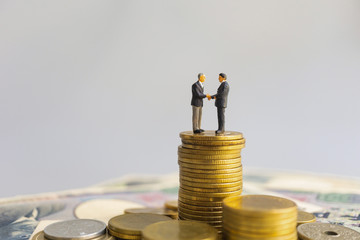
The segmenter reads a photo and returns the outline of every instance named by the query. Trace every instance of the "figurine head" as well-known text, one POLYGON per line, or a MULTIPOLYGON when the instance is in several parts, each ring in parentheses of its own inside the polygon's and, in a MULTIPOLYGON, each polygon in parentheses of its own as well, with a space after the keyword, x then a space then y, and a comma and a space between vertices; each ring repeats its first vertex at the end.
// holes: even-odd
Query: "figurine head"
POLYGON ((220 73, 219 76, 219 82, 222 82, 226 80, 227 78, 226 74, 224 73, 220 73))
POLYGON ((200 82, 204 82, 206 78, 204 74, 203 73, 199 73, 198 75, 198 79, 200 82))

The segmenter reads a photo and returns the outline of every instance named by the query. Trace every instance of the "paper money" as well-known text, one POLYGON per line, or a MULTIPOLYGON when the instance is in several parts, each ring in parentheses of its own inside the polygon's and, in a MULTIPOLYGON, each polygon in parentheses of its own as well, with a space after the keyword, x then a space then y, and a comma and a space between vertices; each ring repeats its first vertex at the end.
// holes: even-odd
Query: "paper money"
MULTIPOLYGON (((101 213, 102 206, 106 205, 105 210, 114 207, 114 216, 122 213, 125 208, 140 206, 153 207, 162 207, 165 201, 177 199, 178 187, 178 173, 158 176, 143 176, 136 175, 124 177, 82 189, 17 197, 4 199, 0 199, 0 240, 12 240, 29 239, 40 221, 51 220, 64 220, 89 217, 105 221, 112 215, 112 211, 105 211, 101 213), (96 206, 100 211, 86 210, 95 208, 87 206, 96 206)), ((244 173, 244 194, 267 194, 289 198, 296 201, 300 209, 315 214, 319 222, 340 224, 360 232, 360 180, 336 176, 322 175, 307 173, 300 173, 289 171, 278 171, 267 169, 255 169, 245 168, 244 173)))

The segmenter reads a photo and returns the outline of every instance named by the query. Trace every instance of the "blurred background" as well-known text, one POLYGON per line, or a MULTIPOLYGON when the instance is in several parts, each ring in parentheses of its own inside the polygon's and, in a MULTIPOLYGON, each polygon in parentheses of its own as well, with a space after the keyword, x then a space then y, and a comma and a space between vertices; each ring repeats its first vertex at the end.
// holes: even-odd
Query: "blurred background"
MULTIPOLYGON (((221 71, 227 74, 230 87, 228 107, 226 111, 226 130, 242 131, 248 143, 242 153, 244 172, 250 167, 307 171, 359 177, 360 161, 360 0, 339 1, 335 0, 215 1, 209 0, 175 1, 163 0, 115 1, 71 0, 53 1, 35 1, 1 0, 0 5, 0 197, 79 188, 132 173, 149 174, 163 174, 177 171, 177 147, 180 143, 179 132, 191 129, 191 85, 196 81, 198 72, 206 73, 205 93, 214 94, 219 86, 218 75, 221 71)), ((208 130, 217 130, 217 117, 214 102, 204 99, 202 127, 208 130)))

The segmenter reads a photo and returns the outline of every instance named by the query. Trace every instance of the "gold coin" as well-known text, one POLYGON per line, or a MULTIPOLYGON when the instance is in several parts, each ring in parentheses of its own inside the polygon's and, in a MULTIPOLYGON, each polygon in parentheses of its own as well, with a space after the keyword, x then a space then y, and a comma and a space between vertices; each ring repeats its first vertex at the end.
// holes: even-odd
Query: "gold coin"
POLYGON ((222 207, 215 207, 209 206, 211 207, 205 206, 198 206, 185 203, 184 203, 180 201, 178 203, 180 207, 193 210, 195 211, 212 212, 222 212, 222 207))
POLYGON ((167 200, 164 204, 164 207, 171 210, 177 211, 178 209, 178 200, 169 200, 168 202, 167 200))
POLYGON ((314 222, 316 221, 316 217, 312 214, 304 211, 298 211, 297 224, 300 225, 305 223, 309 223, 314 222))
POLYGON ((212 141, 206 140, 196 140, 182 139, 182 142, 186 144, 196 145, 211 146, 221 146, 238 145, 245 144, 245 139, 235 140, 216 140, 212 141))
POLYGON ((238 173, 220 174, 206 174, 194 173, 182 171, 180 169, 180 175, 190 177, 198 178, 213 179, 218 179, 231 178, 242 177, 242 172, 238 173))
POLYGON ((241 163, 240 158, 237 163, 227 164, 222 165, 212 164, 198 164, 182 162, 182 159, 179 159, 178 164, 183 167, 197 169, 204 169, 202 170, 209 169, 215 169, 213 170, 219 169, 217 170, 224 169, 230 169, 234 168, 241 167, 242 164, 241 163))
POLYGON ((180 195, 181 194, 185 194, 189 196, 202 197, 222 197, 224 198, 228 196, 232 196, 235 195, 235 196, 240 193, 241 193, 242 190, 238 190, 230 192, 212 193, 207 193, 192 191, 190 191, 183 189, 180 186, 179 190, 180 195))
POLYGON ((239 215, 248 216, 269 216, 274 215, 274 216, 286 214, 290 214, 294 212, 297 212, 297 208, 296 204, 292 201, 287 199, 278 197, 266 195, 242 195, 244 196, 239 196, 231 198, 224 199, 224 212, 226 208, 226 211, 234 212, 239 215))
POLYGON ((259 224, 260 226, 278 224, 285 224, 289 222, 296 222, 297 218, 297 212, 290 213, 286 214, 274 215, 268 214, 270 215, 258 215, 260 216, 254 215, 253 216, 247 215, 241 215, 237 213, 239 212, 232 212, 225 208, 224 214, 224 218, 225 217, 229 219, 233 222, 238 222, 255 225, 255 224, 259 224))
POLYGON ((197 222, 193 221, 166 221, 168 222, 163 222, 152 224, 148 226, 143 230, 142 234, 144 240, 170 240, 168 239, 177 240, 217 240, 218 234, 216 229, 204 223, 197 222))
POLYGON ((240 150, 246 146, 244 144, 236 145, 218 146, 212 146, 196 145, 184 143, 182 143, 182 147, 185 148, 190 149, 207 150, 219 150, 223 151, 230 150, 240 150))
POLYGON ((183 180, 181 180, 180 184, 182 185, 180 186, 185 186, 199 188, 215 188, 219 189, 226 188, 230 188, 240 186, 242 187, 244 182, 240 181, 229 183, 201 183, 189 181, 183 180))
POLYGON ((179 202, 185 203, 191 205, 205 207, 222 207, 222 198, 221 198, 217 201, 208 201, 208 199, 205 200, 205 201, 189 199, 185 197, 185 198, 180 195, 178 196, 179 202))
MULTIPOLYGON (((108 225, 108 229, 112 231, 120 234, 133 235, 140 235, 142 230, 148 225, 157 222, 171 220, 169 217, 161 215, 146 213, 138 213, 136 214, 126 214, 117 216, 110 219, 108 225)), ((113 235, 115 234, 110 234, 113 235)))
POLYGON ((219 155, 203 155, 189 154, 178 152, 178 156, 182 158, 194 159, 209 160, 221 160, 234 159, 242 157, 240 153, 233 154, 219 155))
POLYGON ((179 212, 195 215, 200 216, 216 216, 221 217, 222 215, 222 211, 196 211, 191 209, 183 208, 185 207, 180 207, 179 210, 179 212))
POLYGON ((199 222, 206 223, 214 227, 218 227, 222 226, 222 221, 211 221, 199 220, 195 220, 184 217, 180 217, 179 215, 179 219, 184 220, 196 221, 199 222))
POLYGON ((331 224, 327 223, 313 222, 314 223, 309 223, 301 224, 297 229, 299 237, 302 240, 328 240, 332 239, 337 240, 356 240, 360 239, 360 233, 347 227, 346 227, 339 225, 331 224))
POLYGON ((177 211, 171 210, 164 208, 152 208, 148 207, 150 208, 133 208, 125 209, 124 213, 126 214, 143 213, 149 213, 161 215, 167 216, 175 219, 176 217, 177 219, 177 211))
POLYGON ((225 150, 227 151, 221 150, 206 150, 192 149, 184 148, 180 145, 178 148, 178 152, 184 153, 187 154, 205 155, 222 155, 233 154, 237 154, 241 152, 239 149, 231 150, 225 150))
POLYGON ((179 211, 179 216, 185 217, 185 218, 193 220, 206 221, 222 221, 222 217, 221 215, 219 216, 206 216, 198 215, 188 214, 184 212, 179 211))
POLYGON ((180 132, 180 138, 183 139, 205 140, 210 140, 208 141, 217 140, 232 140, 243 139, 243 137, 242 133, 233 131, 226 131, 221 135, 219 135, 215 134, 215 131, 206 131, 199 134, 195 134, 191 131, 180 132))
POLYGON ((229 178, 223 179, 213 179, 197 178, 189 177, 181 175, 180 176, 180 183, 183 180, 188 181, 200 183, 212 184, 231 183, 242 181, 242 177, 229 178))
MULTIPOLYGON (((179 157, 178 160, 179 165, 183 163, 184 163, 190 166, 189 164, 191 164, 191 167, 189 168, 199 168, 198 164, 199 165, 208 165, 216 169, 216 167, 222 169, 226 169, 239 167, 240 164, 241 166, 241 158, 232 159, 224 160, 213 160, 195 159, 183 158, 179 157)), ((205 169, 212 169, 210 168, 202 168, 205 169)))
POLYGON ((110 229, 108 229, 109 233, 113 236, 120 239, 127 240, 139 240, 143 239, 141 238, 141 234, 135 235, 131 235, 127 234, 119 233, 110 229))
MULTIPOLYGON (((196 201, 207 202, 205 201, 212 202, 216 202, 220 201, 226 197, 226 196, 200 196, 185 194, 179 191, 179 196, 181 196, 181 197, 189 200, 196 201)), ((227 193, 230 195, 226 195, 229 196, 235 196, 240 195, 242 191, 238 191, 235 193, 227 193)), ((183 189, 182 191, 184 191, 183 189)))
POLYGON ((278 236, 267 236, 265 237, 260 235, 247 234, 239 233, 229 232, 229 230, 224 228, 223 233, 225 235, 225 239, 235 240, 239 239, 244 240, 261 240, 265 239, 268 240, 297 240, 297 235, 296 231, 294 231, 291 233, 286 235, 278 236))
MULTIPOLYGON (((88 239, 91 240, 116 240, 116 238, 115 237, 110 235, 107 233, 105 234, 94 238, 88 239)), ((41 231, 36 234, 35 234, 31 240, 47 240, 49 239, 45 238, 44 233, 45 232, 41 231)))
POLYGON ((272 236, 281 235, 285 235, 295 231, 296 227, 296 222, 288 223, 289 224, 279 225, 267 226, 265 227, 260 225, 256 226, 245 226, 245 222, 238 223, 234 222, 227 221, 227 219, 223 218, 223 227, 232 231, 232 232, 239 233, 244 233, 262 235, 272 236))
POLYGON ((180 187, 183 189, 190 191, 192 191, 204 193, 213 193, 230 192, 240 190, 242 189, 242 186, 238 186, 231 188, 219 188, 221 189, 213 188, 214 189, 208 188, 199 188, 189 187, 185 185, 181 184, 180 187))
POLYGON ((180 166, 180 170, 186 172, 202 174, 223 174, 238 173, 242 173, 242 167, 240 167, 229 169, 221 169, 213 170, 205 169, 188 168, 180 166))

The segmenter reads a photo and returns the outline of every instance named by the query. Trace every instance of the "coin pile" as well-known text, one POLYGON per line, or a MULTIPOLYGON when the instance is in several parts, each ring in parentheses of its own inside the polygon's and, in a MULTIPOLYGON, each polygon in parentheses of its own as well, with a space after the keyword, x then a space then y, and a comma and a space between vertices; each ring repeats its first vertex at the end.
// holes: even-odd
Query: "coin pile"
POLYGON ((142 232, 143 240, 170 240, 168 239, 175 240, 218 240, 218 234, 216 229, 212 227, 207 224, 198 222, 190 221, 184 221, 178 220, 180 221, 165 221, 149 225, 142 232))
POLYGON ((220 234, 222 231, 222 200, 227 197, 240 195, 242 191, 242 175, 241 150, 244 146, 245 140, 241 133, 227 131, 221 135, 217 135, 212 131, 206 131, 200 134, 194 134, 190 131, 179 133, 183 144, 178 147, 178 162, 180 170, 180 184, 178 200, 178 205, 179 219, 199 221, 206 223, 218 229, 220 234))
POLYGON ((110 219, 108 223, 108 230, 111 235, 118 238, 129 240, 142 240, 141 232, 144 228, 151 224, 156 223, 162 221, 167 221, 172 219, 166 216, 156 214, 144 213, 135 213, 133 214, 126 214, 117 216, 110 219))
POLYGON ((230 197, 225 199, 223 203, 223 226, 225 239, 230 240, 236 239, 243 240, 261 240, 265 239, 270 240, 297 240, 297 233, 296 229, 297 223, 297 206, 293 201, 283 198, 265 195, 242 195, 244 196, 230 197))

